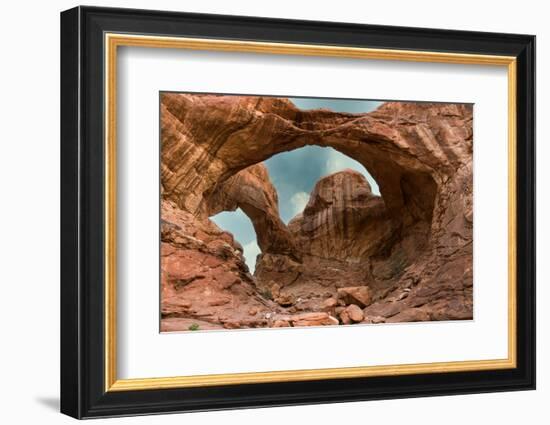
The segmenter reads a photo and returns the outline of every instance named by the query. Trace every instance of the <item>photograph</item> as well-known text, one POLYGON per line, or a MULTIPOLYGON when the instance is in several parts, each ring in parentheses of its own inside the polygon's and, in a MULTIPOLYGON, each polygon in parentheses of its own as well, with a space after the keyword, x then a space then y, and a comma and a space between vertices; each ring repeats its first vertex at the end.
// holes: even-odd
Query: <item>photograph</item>
POLYGON ((160 124, 160 331, 167 332, 387 324, 385 323, 473 320, 473 104, 436 102, 175 92, 159 92, 160 124))

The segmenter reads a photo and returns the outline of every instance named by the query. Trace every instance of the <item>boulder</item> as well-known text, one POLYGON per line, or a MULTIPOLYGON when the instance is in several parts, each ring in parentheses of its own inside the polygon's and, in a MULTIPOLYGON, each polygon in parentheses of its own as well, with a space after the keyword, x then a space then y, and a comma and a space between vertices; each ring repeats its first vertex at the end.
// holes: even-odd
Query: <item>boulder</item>
POLYGON ((354 304, 352 304, 345 308, 347 315, 351 321, 357 323, 363 321, 364 317, 363 310, 362 312, 361 308, 354 304))
POLYGON ((303 313, 292 316, 291 319, 293 326, 317 326, 334 325, 338 325, 339 323, 337 319, 327 313, 323 312, 314 312, 310 313, 303 313))
POLYGON ((356 286, 350 287, 338 288, 337 293, 338 299, 343 301, 347 305, 351 304, 355 304, 363 308, 371 304, 372 302, 372 298, 370 289, 366 286, 356 286))
POLYGON ((337 299, 333 297, 329 297, 323 301, 321 306, 321 310, 326 312, 334 316, 336 316, 336 312, 335 311, 338 305, 337 299))
POLYGON ((347 310, 348 309, 344 309, 339 313, 340 320, 344 325, 348 325, 352 323, 352 321, 347 310))
POLYGON ((291 325, 289 321, 285 320, 280 320, 280 319, 274 321, 272 326, 275 328, 284 327, 290 327, 291 325))
POLYGON ((278 294, 280 295, 276 297, 275 296, 274 301, 278 303, 279 305, 287 307, 292 306, 296 301, 296 297, 291 293, 286 293, 284 294, 278 294))

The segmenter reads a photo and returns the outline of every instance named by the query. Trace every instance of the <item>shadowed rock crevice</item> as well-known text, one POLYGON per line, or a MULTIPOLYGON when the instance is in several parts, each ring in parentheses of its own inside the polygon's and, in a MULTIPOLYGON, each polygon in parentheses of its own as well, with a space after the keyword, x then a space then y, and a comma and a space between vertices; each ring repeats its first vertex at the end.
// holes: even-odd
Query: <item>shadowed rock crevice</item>
MULTIPOLYGON (((162 259, 163 277, 184 273, 169 257, 190 250, 189 245, 177 245, 176 238, 191 237, 199 247, 200 254, 185 254, 203 264, 208 256, 224 260, 217 265, 240 282, 226 287, 214 273, 180 287, 173 280, 186 281, 181 277, 163 278, 163 290, 170 292, 170 300, 191 299, 208 288, 209 297, 232 300, 214 307, 208 319, 212 326, 247 327, 292 324, 294 319, 276 315, 324 312, 330 317, 360 317, 353 309, 342 314, 347 305, 338 294, 339 287, 368 287, 368 305, 362 306, 364 322, 459 319, 472 318, 471 256, 472 244, 472 110, 470 105, 389 102, 368 114, 337 113, 327 110, 300 111, 287 99, 238 96, 193 95, 164 93, 161 97, 162 135, 161 170, 162 216, 167 222, 165 210, 179 212, 170 232, 177 234, 162 239, 163 251, 171 252, 162 259), (317 183, 303 212, 285 225, 279 215, 277 195, 262 161, 278 154, 308 145, 329 146, 360 162, 377 181, 382 196, 373 195, 369 184, 359 172, 346 170, 324 177, 317 183), (242 257, 242 249, 229 233, 222 231, 207 218, 222 211, 232 211, 241 208, 252 221, 261 251, 254 276, 250 275, 242 257), (250 307, 249 299, 259 299, 261 305, 250 307), (240 287, 248 297, 234 297, 240 287), (218 246, 221 239, 227 244, 226 248, 218 246)), ((169 331, 185 325, 189 317, 198 318, 195 305, 186 310, 166 312, 163 297, 163 314, 174 319, 169 331)), ((333 320, 316 318, 324 323, 333 320)))

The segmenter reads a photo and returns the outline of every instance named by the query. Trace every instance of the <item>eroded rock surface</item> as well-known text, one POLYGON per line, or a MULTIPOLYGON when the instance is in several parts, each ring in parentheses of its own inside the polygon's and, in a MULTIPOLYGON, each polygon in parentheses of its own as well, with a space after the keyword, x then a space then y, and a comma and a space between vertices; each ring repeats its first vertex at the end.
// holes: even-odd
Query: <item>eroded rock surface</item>
POLYGON ((162 225, 162 309, 164 330, 186 330, 195 324, 200 328, 323 325, 338 323, 375 323, 472 318, 472 105, 388 102, 369 114, 336 113, 328 110, 301 111, 286 99, 257 97, 172 94, 161 95, 162 147, 161 159, 162 225), (378 182, 382 196, 375 196, 362 174, 347 169, 323 178, 315 186, 305 210, 286 226, 279 216, 277 195, 262 161, 275 154, 312 144, 332 147, 362 163, 378 182), (210 215, 240 208, 251 218, 261 250, 254 277, 245 265, 240 245, 208 219, 210 215), (341 295, 351 289, 362 296, 341 295))
POLYGON ((251 220, 257 236, 257 242, 262 251, 266 253, 274 253, 287 255, 293 258, 297 259, 300 255, 295 246, 294 239, 280 217, 278 207, 278 198, 277 193, 270 180, 265 165, 260 163, 247 168, 219 184, 205 195, 203 206, 206 216, 212 216, 223 211, 233 211, 240 207, 251 220))
POLYGON ((383 250, 390 240, 393 233, 392 221, 388 217, 384 202, 380 196, 373 195, 371 188, 365 177, 361 173, 348 169, 322 178, 316 185, 303 212, 292 220, 289 224, 289 228, 303 253, 322 258, 353 262, 359 262, 367 259, 374 254, 383 250))
POLYGON ((199 219, 187 212, 181 210, 170 201, 163 201, 161 207, 161 312, 163 319, 160 329, 169 331, 178 330, 193 330, 195 324, 201 329, 210 329, 226 327, 247 327, 268 326, 270 317, 273 313, 282 311, 278 305, 260 295, 245 263, 242 254, 242 249, 230 233, 224 232, 207 219, 199 219))

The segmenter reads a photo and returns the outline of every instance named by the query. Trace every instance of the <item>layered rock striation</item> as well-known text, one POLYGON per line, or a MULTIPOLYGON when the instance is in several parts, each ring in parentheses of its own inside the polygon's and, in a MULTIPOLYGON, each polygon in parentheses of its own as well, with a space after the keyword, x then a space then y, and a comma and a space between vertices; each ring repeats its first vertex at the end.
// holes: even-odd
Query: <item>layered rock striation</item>
POLYGON ((384 203, 381 197, 372 194, 372 189, 363 174, 349 169, 322 178, 316 185, 303 212, 291 220, 288 226, 302 253, 322 258, 351 262, 360 262, 385 249, 392 236, 393 228, 384 203))

